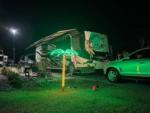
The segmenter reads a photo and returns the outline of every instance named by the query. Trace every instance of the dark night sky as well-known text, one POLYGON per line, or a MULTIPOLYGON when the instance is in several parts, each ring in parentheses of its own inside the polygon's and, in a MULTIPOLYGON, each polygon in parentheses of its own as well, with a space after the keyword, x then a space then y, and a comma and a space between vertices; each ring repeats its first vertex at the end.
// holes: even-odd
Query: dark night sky
POLYGON ((54 2, 50 0, 44 0, 40 2, 40 0, 35 1, 21 0, 0 0, 0 47, 5 49, 5 52, 11 56, 12 46, 11 40, 12 36, 6 29, 7 28, 13 26, 19 29, 19 35, 16 36, 15 41, 15 45, 17 49, 17 55, 19 56, 23 53, 25 48, 30 44, 35 41, 41 38, 59 30, 73 28, 78 28, 82 30, 89 30, 107 34, 109 39, 109 41, 115 51, 128 48, 132 48, 139 47, 138 42, 139 38, 144 37, 149 37, 150 33, 150 19, 149 12, 150 8, 145 4, 149 3, 138 3, 136 0, 136 3, 126 2, 118 2, 114 0, 104 1, 97 0, 87 1, 67 1, 61 1, 54 2))

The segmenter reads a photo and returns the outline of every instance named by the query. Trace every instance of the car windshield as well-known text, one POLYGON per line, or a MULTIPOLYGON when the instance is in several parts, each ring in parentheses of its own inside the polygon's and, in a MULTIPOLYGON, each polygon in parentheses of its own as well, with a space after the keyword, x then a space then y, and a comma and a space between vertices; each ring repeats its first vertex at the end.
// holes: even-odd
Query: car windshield
POLYGON ((143 49, 143 50, 135 52, 135 53, 129 56, 130 59, 137 59, 146 58, 150 58, 150 49, 143 49))

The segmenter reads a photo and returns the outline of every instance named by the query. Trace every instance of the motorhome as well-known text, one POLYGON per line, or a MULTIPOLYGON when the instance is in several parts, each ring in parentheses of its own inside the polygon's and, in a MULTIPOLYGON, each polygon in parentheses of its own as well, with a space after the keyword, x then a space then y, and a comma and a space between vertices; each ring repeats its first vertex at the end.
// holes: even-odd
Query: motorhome
POLYGON ((61 69, 62 67, 62 58, 56 55, 57 56, 49 56, 46 54, 50 51, 58 49, 61 49, 65 51, 65 50, 70 49, 77 52, 78 54, 79 55, 71 56, 71 58, 67 58, 66 69, 71 73, 75 72, 87 73, 92 72, 96 70, 103 69, 103 68, 105 64, 108 60, 109 52, 110 54, 108 40, 107 35, 99 33, 90 31, 79 31, 76 29, 68 29, 70 30, 65 30, 59 31, 43 38, 42 39, 37 41, 30 45, 27 49, 34 47, 35 47, 36 61, 37 64, 44 64, 44 68, 45 67, 50 66, 48 67, 52 70, 61 69))

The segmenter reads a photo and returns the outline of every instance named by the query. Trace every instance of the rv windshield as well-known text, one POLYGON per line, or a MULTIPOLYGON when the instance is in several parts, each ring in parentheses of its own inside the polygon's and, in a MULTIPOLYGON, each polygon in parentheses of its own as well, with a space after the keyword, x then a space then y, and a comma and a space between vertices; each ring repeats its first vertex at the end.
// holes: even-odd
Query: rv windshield
POLYGON ((95 55, 93 55, 93 59, 98 60, 108 60, 109 59, 109 55, 108 52, 100 52, 94 51, 95 55))

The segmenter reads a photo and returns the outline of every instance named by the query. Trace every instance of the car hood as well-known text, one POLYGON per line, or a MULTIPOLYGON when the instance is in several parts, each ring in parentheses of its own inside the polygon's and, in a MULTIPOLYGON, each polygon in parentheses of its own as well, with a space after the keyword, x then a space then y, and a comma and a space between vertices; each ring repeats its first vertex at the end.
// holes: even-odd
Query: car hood
POLYGON ((119 65, 122 60, 121 59, 119 60, 115 60, 111 61, 106 64, 108 67, 112 65, 119 65))

